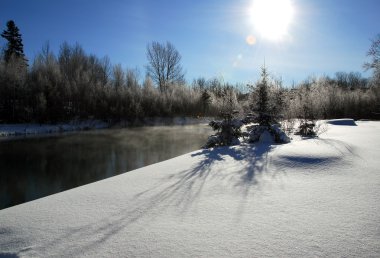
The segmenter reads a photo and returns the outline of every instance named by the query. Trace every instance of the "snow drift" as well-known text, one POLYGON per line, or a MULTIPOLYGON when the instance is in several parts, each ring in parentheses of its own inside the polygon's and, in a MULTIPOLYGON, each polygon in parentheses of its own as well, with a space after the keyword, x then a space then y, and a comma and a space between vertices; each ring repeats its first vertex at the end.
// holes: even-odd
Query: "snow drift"
POLYGON ((330 124, 327 132, 316 138, 306 140, 296 139, 287 145, 270 145, 264 142, 256 145, 247 145, 201 150, 88 185, 0 211, 0 256, 21 256, 33 257, 58 256, 189 257, 199 256, 212 257, 278 257, 341 256, 380 257, 380 174, 378 170, 380 163, 380 122, 358 122, 358 126, 338 126, 330 124))
POLYGON ((347 119, 336 119, 328 120, 327 123, 329 124, 336 125, 351 126, 355 126, 357 125, 353 119, 349 119, 345 118, 347 119))

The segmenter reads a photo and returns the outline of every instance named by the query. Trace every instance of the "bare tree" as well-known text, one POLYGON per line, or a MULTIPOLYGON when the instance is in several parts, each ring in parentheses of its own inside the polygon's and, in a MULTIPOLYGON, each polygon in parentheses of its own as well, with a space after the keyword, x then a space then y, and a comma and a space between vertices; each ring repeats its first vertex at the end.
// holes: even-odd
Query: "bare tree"
POLYGON ((114 66, 112 71, 113 75, 113 85, 116 91, 119 92, 126 86, 126 76, 121 65, 119 64, 118 64, 114 66))
POLYGON ((183 83, 184 79, 184 73, 182 67, 180 63, 181 59, 181 55, 170 42, 167 42, 166 45, 154 41, 147 45, 147 58, 148 59, 147 72, 152 79, 159 87, 161 92, 165 92, 169 84, 174 83, 183 83))
POLYGON ((366 62, 364 65, 365 70, 373 70, 373 79, 375 83, 376 84, 380 84, 380 34, 378 34, 372 41, 371 47, 367 53, 367 56, 371 58, 371 62, 366 62))

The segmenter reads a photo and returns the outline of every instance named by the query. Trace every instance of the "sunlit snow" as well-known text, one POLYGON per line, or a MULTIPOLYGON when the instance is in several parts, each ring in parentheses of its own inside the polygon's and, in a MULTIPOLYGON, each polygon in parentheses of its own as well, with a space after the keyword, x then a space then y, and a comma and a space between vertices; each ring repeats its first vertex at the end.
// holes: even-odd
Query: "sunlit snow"
POLYGON ((353 126, 328 124, 327 131, 318 138, 308 139, 297 138, 285 145, 270 145, 264 142, 257 145, 246 145, 196 151, 176 158, 68 191, 0 211, 0 257, 8 256, 43 257, 49 256, 132 257, 288 257, 340 256, 380 257, 380 122, 363 122, 353 126))

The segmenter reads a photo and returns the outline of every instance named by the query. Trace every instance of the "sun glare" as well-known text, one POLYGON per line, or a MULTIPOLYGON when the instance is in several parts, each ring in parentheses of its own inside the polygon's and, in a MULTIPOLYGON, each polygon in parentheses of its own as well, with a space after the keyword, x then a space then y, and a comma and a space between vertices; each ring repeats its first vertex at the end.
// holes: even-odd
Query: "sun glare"
POLYGON ((250 10, 250 14, 251 20, 257 32, 263 37, 270 40, 280 40, 287 34, 289 25, 291 22, 293 17, 294 11, 292 4, 290 0, 254 0, 253 4, 250 10))

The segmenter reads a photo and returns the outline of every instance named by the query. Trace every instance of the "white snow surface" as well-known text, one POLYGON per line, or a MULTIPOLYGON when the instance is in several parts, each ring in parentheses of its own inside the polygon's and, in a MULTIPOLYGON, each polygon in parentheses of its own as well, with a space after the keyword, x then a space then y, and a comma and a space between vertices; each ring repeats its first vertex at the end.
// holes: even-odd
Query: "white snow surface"
POLYGON ((295 138, 290 144, 270 146, 264 143, 196 151, 185 155, 104 180, 0 211, 0 257, 38 257, 61 256, 116 257, 321 257, 380 257, 380 122, 357 122, 357 126, 340 126, 329 124, 327 131, 318 138, 304 140, 295 138))

